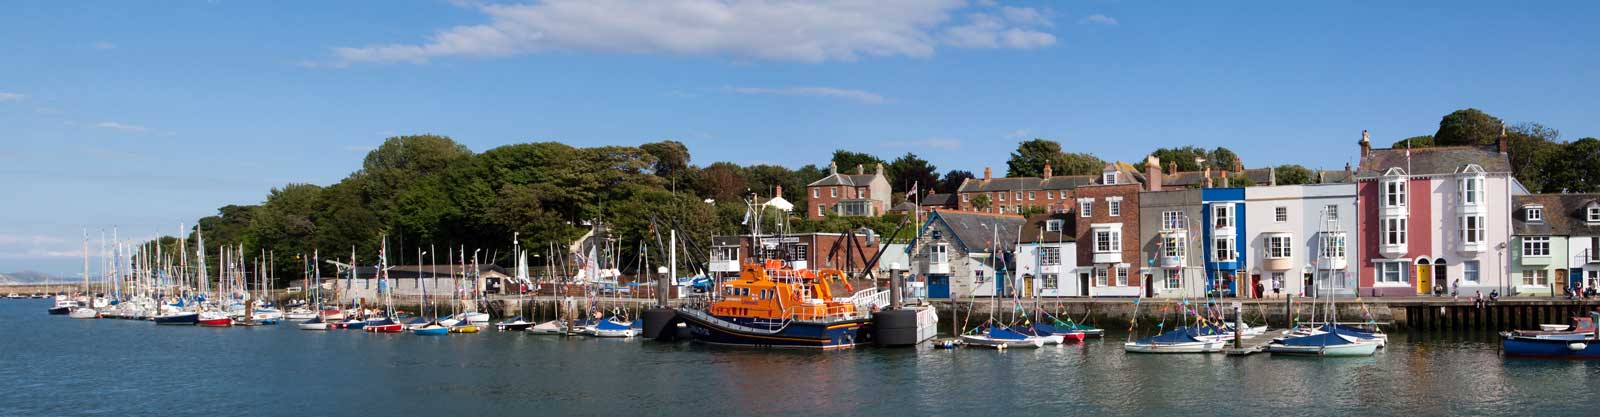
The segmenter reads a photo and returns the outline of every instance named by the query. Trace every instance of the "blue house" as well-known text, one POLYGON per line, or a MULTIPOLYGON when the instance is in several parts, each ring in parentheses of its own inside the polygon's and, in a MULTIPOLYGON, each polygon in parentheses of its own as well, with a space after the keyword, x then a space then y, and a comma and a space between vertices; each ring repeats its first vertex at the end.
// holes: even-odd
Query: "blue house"
POLYGON ((1245 225, 1246 210, 1244 188, 1208 188, 1202 190, 1201 197, 1205 224, 1203 228, 1205 257, 1206 295, 1235 297, 1240 294, 1243 272, 1246 268, 1244 253, 1247 243, 1245 225))

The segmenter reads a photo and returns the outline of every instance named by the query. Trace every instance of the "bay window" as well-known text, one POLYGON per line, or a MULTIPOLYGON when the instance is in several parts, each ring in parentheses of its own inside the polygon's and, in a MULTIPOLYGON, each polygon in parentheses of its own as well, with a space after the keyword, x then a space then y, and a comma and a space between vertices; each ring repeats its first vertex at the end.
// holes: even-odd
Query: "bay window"
POLYGON ((1232 203, 1228 204, 1215 204, 1213 207, 1213 219, 1215 228, 1224 228, 1233 227, 1234 223, 1234 209, 1232 203))
POLYGON ((1121 251, 1121 230, 1114 228, 1103 228, 1095 231, 1095 252, 1100 253, 1108 253, 1121 251))
POLYGON ((1266 239, 1267 258, 1272 259, 1282 259, 1292 257, 1292 236, 1288 235, 1268 235, 1266 239))
POLYGON ((1044 266, 1055 266, 1060 264, 1060 248, 1056 247, 1044 247, 1039 249, 1040 264, 1044 266))
POLYGON ((1461 186, 1462 200, 1464 204, 1471 205, 1481 204, 1484 200, 1484 178, 1475 176, 1461 179, 1461 186))
POLYGON ((1320 256, 1329 259, 1333 259, 1344 258, 1346 253, 1346 235, 1341 232, 1324 232, 1321 237, 1320 248, 1320 256))
POLYGON ((1221 236, 1214 239, 1214 254, 1213 261, 1218 262, 1231 262, 1236 260, 1236 250, 1234 246, 1235 239, 1230 236, 1221 236))
POLYGON ((1395 180, 1387 180, 1382 183, 1382 190, 1383 194, 1382 199, 1386 207, 1406 207, 1406 182, 1402 179, 1395 180))
POLYGON ((1462 217, 1462 239, 1465 244, 1479 244, 1484 242, 1485 236, 1485 216, 1479 215, 1467 215, 1462 217))
POLYGON ((1185 256, 1185 239, 1180 236, 1175 236, 1170 235, 1163 237, 1163 256, 1179 258, 1185 256))
POLYGON ((1381 228, 1382 243, 1385 245, 1405 245, 1407 242, 1407 219, 1403 217, 1398 218, 1388 218, 1384 219, 1380 222, 1381 228))

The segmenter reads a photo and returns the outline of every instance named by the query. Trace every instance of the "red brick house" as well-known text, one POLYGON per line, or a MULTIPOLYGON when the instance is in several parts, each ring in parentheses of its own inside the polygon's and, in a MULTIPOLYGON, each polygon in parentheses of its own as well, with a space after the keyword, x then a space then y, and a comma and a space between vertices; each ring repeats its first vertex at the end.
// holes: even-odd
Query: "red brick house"
POLYGON ((855 174, 842 174, 838 172, 837 165, 830 163, 828 176, 808 184, 808 200, 807 217, 814 220, 824 218, 828 213, 843 216, 880 216, 890 208, 891 200, 890 185, 884 173, 883 164, 877 164, 872 174, 866 174, 863 166, 858 165, 855 170, 855 174))

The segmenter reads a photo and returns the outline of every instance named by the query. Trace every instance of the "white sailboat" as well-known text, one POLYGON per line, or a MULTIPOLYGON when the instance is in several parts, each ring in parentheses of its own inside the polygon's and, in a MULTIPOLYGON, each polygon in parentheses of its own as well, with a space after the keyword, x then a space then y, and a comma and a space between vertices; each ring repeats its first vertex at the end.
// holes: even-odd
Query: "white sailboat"
POLYGON ((86 230, 85 229, 83 244, 84 261, 83 278, 83 293, 86 300, 79 303, 79 306, 70 310, 68 314, 69 318, 76 319, 94 319, 99 317, 99 312, 93 307, 94 295, 90 288, 89 277, 89 268, 88 239, 86 230))

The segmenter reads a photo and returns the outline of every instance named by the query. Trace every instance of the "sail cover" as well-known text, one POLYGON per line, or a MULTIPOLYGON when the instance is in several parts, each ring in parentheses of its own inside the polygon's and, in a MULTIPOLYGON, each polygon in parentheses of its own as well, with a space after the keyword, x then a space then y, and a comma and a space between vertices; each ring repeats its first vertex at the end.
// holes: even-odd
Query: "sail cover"
POLYGON ((624 330, 629 330, 629 327, 626 325, 618 323, 613 320, 608 319, 600 322, 596 324, 596 328, 600 330, 611 330, 615 331, 624 330))
POLYGON ((992 328, 987 332, 987 336, 993 339, 1018 340, 1025 340, 1028 336, 1008 329, 1000 328, 992 328))
POLYGON ((1340 336, 1341 330, 1335 328, 1330 332, 1314 335, 1290 338, 1283 340, 1280 344, 1288 346, 1330 346, 1343 345, 1353 343, 1340 336))
POLYGON ((1135 343, 1147 345, 1150 344, 1170 344, 1200 342, 1194 336, 1194 329, 1184 328, 1180 328, 1155 336, 1137 340, 1135 343))

